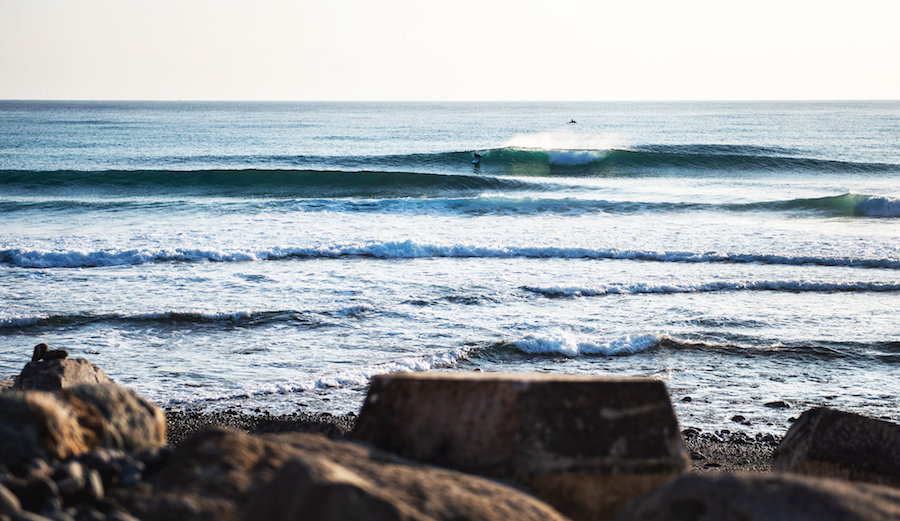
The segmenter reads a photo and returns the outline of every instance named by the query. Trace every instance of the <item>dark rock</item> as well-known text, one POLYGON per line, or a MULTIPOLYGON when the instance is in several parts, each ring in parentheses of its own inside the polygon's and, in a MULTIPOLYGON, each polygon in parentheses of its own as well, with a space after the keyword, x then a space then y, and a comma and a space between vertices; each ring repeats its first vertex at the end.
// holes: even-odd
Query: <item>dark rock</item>
POLYGON ((104 437, 99 442, 100 446, 133 451, 162 446, 166 444, 166 421, 164 413, 155 405, 128 389, 111 383, 102 385, 79 385, 66 389, 64 393, 92 406, 98 410, 105 421, 104 437))
POLYGON ((100 368, 85 359, 65 359, 43 360, 28 362, 16 380, 14 388, 22 390, 38 390, 53 391, 81 384, 103 384, 112 382, 100 368))
POLYGON ((732 422, 741 423, 746 421, 745 417, 741 415, 734 415, 731 419, 732 422))
POLYGON ((687 428, 683 430, 682 431, 682 436, 686 438, 694 437, 700 434, 700 429, 694 428, 687 428))
POLYGON ((65 350, 50 350, 43 355, 42 359, 45 360, 64 359, 69 356, 69 352, 65 350))
POLYGON ((36 513, 22 510, 15 519, 15 521, 55 521, 50 518, 36 513))
POLYGON ((689 460, 665 386, 660 380, 603 378, 566 375, 479 373, 428 373, 381 374, 373 379, 353 435, 356 439, 411 459, 510 481, 522 486, 573 519, 602 519, 659 483, 689 468, 689 460))
POLYGON ((688 403, 692 402, 692 398, 690 396, 686 396, 681 399, 682 402, 688 403))
POLYGON ((790 404, 784 401, 774 401, 765 403, 764 406, 770 408, 781 409, 785 409, 790 408, 790 404))
POLYGON ((18 498, 7 488, 0 483, 0 516, 5 516, 14 517, 21 509, 21 504, 18 498))
POLYGON ((249 435, 229 430, 217 429, 198 433, 183 442, 171 457, 169 464, 147 482, 152 488, 137 492, 127 489, 117 489, 118 498, 130 513, 145 521, 178 519, 186 521, 287 520, 299 519, 318 521, 345 519, 430 521, 485 520, 565 520, 561 515, 548 506, 521 492, 498 483, 448 470, 416 464, 354 443, 332 441, 320 435, 300 433, 249 435))
POLYGON ((43 359, 44 355, 49 351, 49 345, 45 343, 40 343, 34 347, 33 354, 31 361, 36 362, 43 359))
POLYGON ((59 491, 55 483, 49 478, 40 477, 29 480, 19 496, 23 509, 39 513, 43 513, 52 512, 60 509, 62 504, 59 495, 59 491))
POLYGON ((108 514, 105 518, 106 521, 141 521, 128 513, 120 510, 114 510, 108 514))
POLYGON ((662 485, 615 516, 615 521, 763 521, 780 520, 803 521, 883 521, 900 519, 900 491, 881 486, 851 483, 827 479, 818 479, 787 474, 780 475, 715 473, 682 476, 662 485))
POLYGON ((775 453, 775 470, 900 486, 900 425, 893 423, 827 408, 815 408, 803 413, 798 420, 788 431, 775 453))

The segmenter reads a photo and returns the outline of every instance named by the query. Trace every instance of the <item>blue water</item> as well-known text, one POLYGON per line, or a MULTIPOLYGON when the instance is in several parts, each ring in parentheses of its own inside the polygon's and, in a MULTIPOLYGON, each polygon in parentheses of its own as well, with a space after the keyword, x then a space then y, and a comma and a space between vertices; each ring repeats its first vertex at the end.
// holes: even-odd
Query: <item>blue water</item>
POLYGON ((399 370, 504 370, 653 376, 667 381, 682 425, 782 433, 790 417, 822 404, 899 421, 900 303, 900 103, 415 103, 0 102, 0 376, 16 374, 40 341, 95 361, 117 380, 165 406, 344 412, 358 410, 370 375, 399 370), (793 408, 776 411, 763 406, 772 400, 787 400, 793 408), (736 413, 751 419, 750 427, 729 422, 736 413))

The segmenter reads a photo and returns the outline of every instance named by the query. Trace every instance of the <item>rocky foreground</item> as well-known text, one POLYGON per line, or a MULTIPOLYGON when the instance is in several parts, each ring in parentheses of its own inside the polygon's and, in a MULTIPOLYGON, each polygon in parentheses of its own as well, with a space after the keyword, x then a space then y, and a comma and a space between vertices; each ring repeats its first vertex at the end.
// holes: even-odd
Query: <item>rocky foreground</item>
POLYGON ((679 431, 664 384, 656 380, 460 373, 383 375, 374 379, 361 415, 302 414, 281 415, 161 410, 138 395, 113 383, 89 361, 68 359, 65 354, 42 345, 14 382, 0 383, 0 521, 256 520, 333 519, 411 520, 744 520, 900 520, 900 425, 828 409, 807 410, 781 439, 775 436, 752 438, 729 432, 706 433, 690 428, 679 431))

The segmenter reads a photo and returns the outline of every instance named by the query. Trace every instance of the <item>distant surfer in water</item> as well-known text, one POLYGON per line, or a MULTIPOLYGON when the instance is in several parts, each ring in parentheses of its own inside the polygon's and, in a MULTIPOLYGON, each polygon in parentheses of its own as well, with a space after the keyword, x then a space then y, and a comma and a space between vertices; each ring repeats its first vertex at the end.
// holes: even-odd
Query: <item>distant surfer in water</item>
POLYGON ((476 151, 474 152, 473 152, 475 161, 476 160, 480 160, 482 157, 483 156, 476 151))
POLYGON ((572 124, 576 124, 577 122, 573 119, 572 119, 567 123, 572 124))

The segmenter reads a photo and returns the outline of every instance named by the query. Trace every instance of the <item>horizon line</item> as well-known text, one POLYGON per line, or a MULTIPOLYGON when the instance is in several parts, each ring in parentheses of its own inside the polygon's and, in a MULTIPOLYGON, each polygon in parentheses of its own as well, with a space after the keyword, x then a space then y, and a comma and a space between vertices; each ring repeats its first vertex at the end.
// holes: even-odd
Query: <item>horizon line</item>
POLYGON ((149 98, 142 99, 136 98, 1 98, 0 102, 213 102, 236 103, 714 103, 815 102, 900 102, 900 98, 723 98, 701 99, 584 99, 541 100, 537 99, 495 99, 491 100, 441 99, 408 100, 400 99, 231 99, 149 98))

